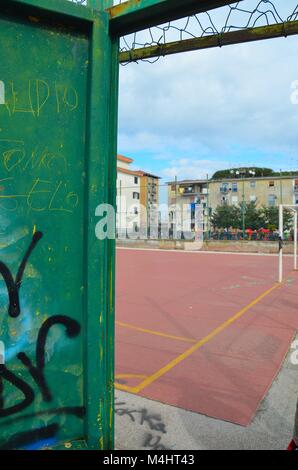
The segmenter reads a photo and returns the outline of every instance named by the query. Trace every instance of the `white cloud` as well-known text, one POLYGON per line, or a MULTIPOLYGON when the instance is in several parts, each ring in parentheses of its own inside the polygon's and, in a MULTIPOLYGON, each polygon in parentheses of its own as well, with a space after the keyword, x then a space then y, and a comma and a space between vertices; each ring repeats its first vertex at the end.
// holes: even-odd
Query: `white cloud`
POLYGON ((161 176, 172 179, 174 179, 177 175, 178 179, 182 178, 189 179, 195 179, 206 178, 207 174, 210 177, 216 170, 227 168, 229 165, 229 163, 225 161, 207 160, 183 159, 171 161, 171 166, 165 168, 160 172, 161 176))
POLYGON ((121 67, 120 88, 119 151, 132 155, 150 154, 150 162, 164 163, 163 176, 171 177, 176 172, 179 177, 192 177, 237 163, 287 168, 298 167, 298 141, 297 137, 298 107, 291 104, 292 82, 298 78, 297 59, 297 37, 267 41, 207 50, 167 57, 154 64, 142 63, 121 67), (187 160, 184 165, 181 160, 187 160))

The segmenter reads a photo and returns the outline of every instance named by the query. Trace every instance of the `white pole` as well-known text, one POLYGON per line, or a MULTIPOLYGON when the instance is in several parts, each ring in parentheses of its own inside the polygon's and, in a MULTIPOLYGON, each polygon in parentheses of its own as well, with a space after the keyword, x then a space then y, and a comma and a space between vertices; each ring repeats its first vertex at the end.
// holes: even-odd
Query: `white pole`
POLYGON ((294 270, 297 270, 297 212, 295 209, 294 216, 294 270))
POLYGON ((282 245, 283 237, 283 206, 281 205, 279 205, 279 269, 278 282, 281 283, 282 283, 283 275, 283 257, 282 259, 283 253, 282 245))

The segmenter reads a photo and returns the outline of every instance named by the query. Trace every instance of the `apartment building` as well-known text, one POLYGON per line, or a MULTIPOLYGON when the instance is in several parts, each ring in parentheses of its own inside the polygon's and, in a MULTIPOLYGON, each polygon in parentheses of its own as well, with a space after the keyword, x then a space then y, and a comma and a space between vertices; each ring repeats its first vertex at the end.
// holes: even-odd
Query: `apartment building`
POLYGON ((209 185, 208 180, 191 180, 173 181, 168 183, 168 194, 169 216, 169 220, 171 225, 173 224, 175 217, 175 206, 178 205, 181 212, 188 206, 190 207, 192 224, 191 222, 191 228, 194 228, 195 211, 197 203, 201 205, 203 209, 203 220, 204 230, 208 230, 209 190, 209 185))
POLYGON ((255 202, 257 206, 277 206, 280 204, 298 204, 298 175, 293 176, 281 176, 259 177, 236 178, 217 180, 210 180, 209 185, 210 193, 209 204, 213 211, 219 205, 227 204, 230 205, 240 205, 243 201, 247 204, 251 202, 255 202))
POLYGON ((150 219, 158 220, 158 213, 159 183, 159 177, 141 170, 134 170, 130 168, 133 163, 133 159, 127 157, 119 154, 117 157, 117 230, 126 233, 128 229, 137 234, 143 230, 145 231, 150 219))
MULTIPOLYGON (((277 206, 280 204, 298 204, 298 175, 292 176, 249 177, 236 177, 214 180, 192 180, 172 181, 168 183, 168 202, 169 206, 176 204, 182 208, 185 204, 191 206, 192 216, 192 220, 194 217, 195 207, 198 203, 202 205, 204 217, 204 230, 210 230, 210 217, 219 205, 241 205, 244 201, 246 205, 253 201, 258 206, 277 206)), ((174 218, 174 210, 170 208, 170 220, 174 218)))

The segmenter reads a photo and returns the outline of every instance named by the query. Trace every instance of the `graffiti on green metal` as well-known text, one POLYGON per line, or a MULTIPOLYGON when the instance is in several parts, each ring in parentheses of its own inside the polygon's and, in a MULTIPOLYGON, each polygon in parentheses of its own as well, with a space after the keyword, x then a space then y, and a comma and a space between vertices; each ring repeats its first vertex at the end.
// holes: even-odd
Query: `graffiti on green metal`
POLYGON ((42 448, 84 437, 84 419, 83 340, 84 296, 85 286, 83 252, 84 203, 85 194, 86 106, 89 48, 88 38, 82 33, 70 34, 67 30, 41 27, 36 19, 15 23, 12 18, 0 19, 0 35, 3 46, 0 51, 1 70, 0 85, 0 175, 0 432, 0 449, 19 448, 42 448), (9 58, 6 51, 13 51, 9 58))

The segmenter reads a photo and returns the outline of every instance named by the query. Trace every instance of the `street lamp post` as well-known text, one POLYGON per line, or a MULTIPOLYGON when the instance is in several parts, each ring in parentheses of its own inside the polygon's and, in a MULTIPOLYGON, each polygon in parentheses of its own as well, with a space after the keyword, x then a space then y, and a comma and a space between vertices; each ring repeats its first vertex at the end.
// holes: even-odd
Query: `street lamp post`
MULTIPOLYGON (((236 178, 240 176, 242 180, 242 201, 241 205, 242 223, 242 233, 243 241, 245 238, 245 210, 246 206, 245 199, 245 183, 244 179, 246 175, 247 170, 243 169, 241 170, 236 170, 235 172, 236 178)), ((256 173, 255 170, 248 170, 249 176, 255 176, 256 173)), ((230 173, 234 173, 233 169, 230 173)))
POLYGON ((209 200, 209 177, 207 173, 207 205, 206 203, 207 209, 207 239, 210 240, 210 223, 209 200))
POLYGON ((245 201, 244 184, 244 176, 242 176, 242 227, 243 241, 245 238, 245 201))
POLYGON ((236 170, 235 173, 237 179, 240 176, 242 180, 242 201, 241 206, 242 224, 242 235, 243 241, 245 238, 245 201, 244 182, 245 170, 236 170))

